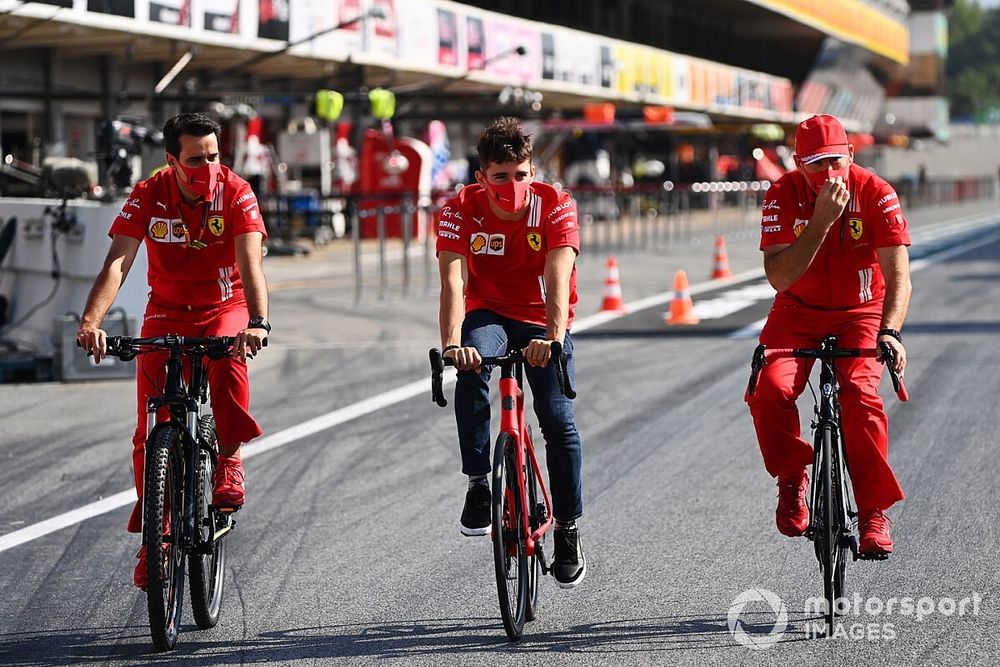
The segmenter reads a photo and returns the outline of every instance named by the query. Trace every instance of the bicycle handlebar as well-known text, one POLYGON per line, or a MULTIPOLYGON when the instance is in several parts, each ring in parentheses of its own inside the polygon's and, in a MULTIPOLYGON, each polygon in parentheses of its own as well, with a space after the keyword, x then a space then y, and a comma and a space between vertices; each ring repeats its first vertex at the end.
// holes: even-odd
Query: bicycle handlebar
MULTIPOLYGON (((190 351, 201 348, 210 359, 216 360, 229 356, 236 337, 229 336, 187 337, 170 334, 165 336, 147 337, 110 336, 106 340, 106 354, 127 362, 133 360, 137 355, 153 350, 141 348, 172 349, 179 349, 183 351, 190 351)), ((262 342, 262 347, 267 347, 267 337, 262 342)), ((87 351, 88 356, 92 356, 92 352, 87 351)), ((77 347, 82 347, 78 340, 77 347)))
MULTIPOLYGON (((429 354, 432 377, 432 399, 439 407, 446 407, 448 403, 443 392, 443 372, 445 366, 454 366, 453 360, 444 356, 438 348, 431 348, 429 354)), ((562 344, 554 340, 551 344, 551 358, 558 360, 556 367, 556 373, 561 393, 571 400, 576 398, 577 393, 570 383, 568 369, 568 358, 564 353, 562 344)), ((521 350, 513 350, 502 356, 482 357, 480 364, 502 366, 527 363, 521 350)))
POLYGON ((751 374, 748 384, 748 394, 753 395, 760 370, 769 358, 803 358, 822 359, 849 358, 865 358, 880 357, 882 362, 886 365, 895 392, 902 403, 908 401, 909 397, 901 376, 894 371, 895 355, 893 348, 886 343, 878 343, 878 348, 835 348, 831 349, 821 348, 767 348, 763 345, 759 345, 754 352, 751 365, 751 374))

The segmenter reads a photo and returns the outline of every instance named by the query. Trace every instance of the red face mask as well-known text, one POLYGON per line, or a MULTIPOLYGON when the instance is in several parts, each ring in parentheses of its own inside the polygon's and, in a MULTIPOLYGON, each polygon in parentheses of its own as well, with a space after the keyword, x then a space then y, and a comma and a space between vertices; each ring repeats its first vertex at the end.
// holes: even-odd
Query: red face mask
POLYGON ((818 194, 828 179, 835 179, 839 177, 843 179, 846 183, 848 178, 849 170, 849 165, 841 169, 832 169, 817 173, 803 172, 814 193, 818 194))
POLYGON ((494 200, 501 209, 509 213, 517 213, 525 206, 530 188, 530 182, 526 180, 524 181, 512 181, 499 185, 490 185, 488 188, 494 200))
POLYGON ((174 167, 187 179, 186 184, 189 189, 196 195, 202 198, 208 198, 212 196, 220 179, 221 173, 221 165, 216 163, 207 163, 195 168, 185 169, 181 167, 179 163, 175 163, 174 167))

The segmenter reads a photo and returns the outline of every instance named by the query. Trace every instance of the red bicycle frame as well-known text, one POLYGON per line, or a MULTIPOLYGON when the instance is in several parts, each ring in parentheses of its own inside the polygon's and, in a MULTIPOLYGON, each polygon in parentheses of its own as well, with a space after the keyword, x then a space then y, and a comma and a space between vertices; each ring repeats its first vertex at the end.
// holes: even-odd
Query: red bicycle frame
MULTIPOLYGON (((515 458, 517 474, 517 492, 520 496, 524 534, 528 536, 526 543, 526 552, 529 557, 535 556, 536 544, 550 528, 553 522, 551 502, 548 491, 539 472, 539 467, 534 448, 524 417, 524 394, 512 367, 505 367, 499 385, 501 400, 501 432, 509 435, 515 444, 515 458), (536 476, 546 507, 546 521, 532 532, 529 519, 536 508, 530 506, 527 491, 527 469, 536 476), (530 458, 530 467, 526 464, 530 458)), ((514 503, 508 503, 508 507, 514 507, 514 503)), ((507 493, 512 493, 508 488, 507 493)))

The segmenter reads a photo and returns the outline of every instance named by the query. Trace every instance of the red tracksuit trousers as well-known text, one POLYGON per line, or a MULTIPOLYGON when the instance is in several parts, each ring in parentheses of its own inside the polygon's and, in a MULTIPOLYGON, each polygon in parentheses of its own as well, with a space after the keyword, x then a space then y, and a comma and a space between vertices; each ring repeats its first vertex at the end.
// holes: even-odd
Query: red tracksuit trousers
MULTIPOLYGON (((215 418, 220 446, 247 442, 261 435, 262 431, 249 412, 249 385, 247 367, 243 361, 233 358, 207 362, 212 412, 215 418)), ((146 310, 141 335, 147 337, 171 334, 196 337, 215 336, 232 336, 245 328, 249 318, 246 302, 239 295, 220 305, 206 310, 178 310, 149 302, 146 310)), ((141 532, 145 447, 147 420, 146 404, 149 397, 161 393, 166 375, 167 352, 150 352, 137 357, 137 424, 133 439, 133 472, 138 499, 128 522, 128 532, 141 532)), ((163 421, 169 417, 165 409, 157 417, 163 421)))
MULTIPOLYGON (((858 510, 886 509, 905 496, 887 460, 888 438, 887 418, 878 391, 883 365, 873 358, 838 359, 839 393, 846 455, 858 510)), ((766 471, 775 477, 803 469, 813 462, 813 447, 800 436, 800 418, 795 401, 805 388, 814 361, 807 359, 782 358, 769 360, 761 372, 753 395, 747 397, 766 471)), ((797 347, 817 347, 826 335, 836 336, 840 347, 870 348, 875 346, 881 315, 881 302, 866 304, 862 307, 837 311, 809 308, 778 296, 760 336, 760 343, 772 348, 797 347)))

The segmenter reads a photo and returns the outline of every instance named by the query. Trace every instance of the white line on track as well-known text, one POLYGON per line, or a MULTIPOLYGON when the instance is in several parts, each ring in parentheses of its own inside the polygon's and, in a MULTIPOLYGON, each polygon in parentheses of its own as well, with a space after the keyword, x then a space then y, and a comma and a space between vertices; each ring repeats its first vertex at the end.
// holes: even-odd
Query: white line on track
MULTIPOLYGON (((429 380, 424 378, 322 415, 258 440, 244 451, 243 458, 248 459, 369 414, 429 391, 429 380)), ((135 499, 135 490, 129 489, 7 534, 0 536, 0 552, 4 551, 133 503, 135 499)), ((576 320, 573 332, 579 332, 636 312, 665 304, 674 297, 671 291, 637 300, 626 305, 625 313, 599 313, 576 320)), ((913 262, 910 271, 919 271, 931 265, 1000 239, 1000 232, 950 248, 913 262)), ((763 276, 761 268, 739 274, 729 281, 711 280, 691 287, 690 292, 695 294, 718 288, 728 282, 739 282, 763 276)), ((454 373, 445 378, 446 385, 454 381, 454 373)), ((740 331, 750 330, 756 323, 740 331)), ((733 332, 732 337, 741 332, 733 332)))

